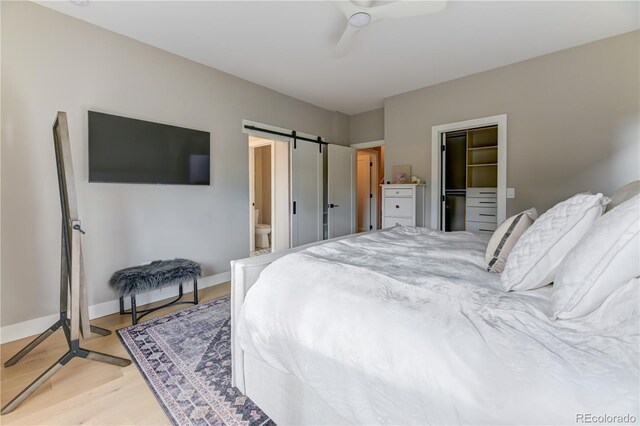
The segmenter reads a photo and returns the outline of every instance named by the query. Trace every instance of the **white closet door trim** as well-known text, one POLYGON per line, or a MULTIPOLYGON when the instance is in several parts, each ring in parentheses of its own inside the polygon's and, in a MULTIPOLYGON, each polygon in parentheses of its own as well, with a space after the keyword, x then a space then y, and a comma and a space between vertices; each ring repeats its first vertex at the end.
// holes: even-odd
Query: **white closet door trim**
POLYGON ((372 141, 359 143, 351 144, 350 146, 351 148, 360 149, 372 148, 376 147, 380 147, 385 145, 385 141, 383 140, 375 140, 377 141, 372 141))
POLYGON ((502 114, 493 116, 480 118, 434 126, 432 128, 431 157, 431 226, 434 230, 439 228, 439 221, 441 213, 440 206, 441 193, 440 176, 440 170, 441 166, 440 161, 441 137, 442 133, 478 127, 498 125, 498 160, 497 205, 497 223, 500 224, 506 219, 506 198, 507 176, 507 114, 502 114))

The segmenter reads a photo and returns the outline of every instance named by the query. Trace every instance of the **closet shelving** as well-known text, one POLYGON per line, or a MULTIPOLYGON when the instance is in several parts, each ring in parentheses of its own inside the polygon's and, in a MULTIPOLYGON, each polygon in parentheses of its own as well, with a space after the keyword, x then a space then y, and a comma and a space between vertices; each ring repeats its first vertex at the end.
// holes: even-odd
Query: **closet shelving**
POLYGON ((483 128, 467 130, 467 157, 466 161, 467 169, 467 187, 497 187, 497 167, 498 163, 497 158, 498 153, 497 138, 497 127, 493 126, 483 128))
POLYGON ((498 143, 497 126, 486 127, 469 129, 447 133, 444 141, 446 153, 443 158, 445 166, 444 187, 445 220, 444 227, 446 231, 458 231, 465 230, 475 232, 491 232, 496 226, 497 183, 498 167, 498 143))

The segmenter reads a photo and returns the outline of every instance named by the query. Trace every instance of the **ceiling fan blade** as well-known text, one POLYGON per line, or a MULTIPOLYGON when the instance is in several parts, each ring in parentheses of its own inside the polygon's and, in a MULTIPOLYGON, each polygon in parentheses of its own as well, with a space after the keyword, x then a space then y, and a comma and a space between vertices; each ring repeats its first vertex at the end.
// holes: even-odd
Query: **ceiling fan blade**
POLYGON ((358 6, 365 8, 371 7, 373 3, 373 0, 350 0, 358 6))
POLYGON ((334 0, 330 2, 340 10, 347 19, 357 12, 363 9, 350 0, 334 0))
POLYGON ((350 48, 357 33, 361 29, 347 24, 346 28, 337 44, 334 49, 333 54, 334 57, 342 57, 347 53, 350 48))
POLYGON ((394 2, 380 6, 372 7, 367 10, 374 20, 411 17, 425 15, 441 11, 446 7, 448 1, 436 1, 426 0, 416 1, 399 0, 394 2))

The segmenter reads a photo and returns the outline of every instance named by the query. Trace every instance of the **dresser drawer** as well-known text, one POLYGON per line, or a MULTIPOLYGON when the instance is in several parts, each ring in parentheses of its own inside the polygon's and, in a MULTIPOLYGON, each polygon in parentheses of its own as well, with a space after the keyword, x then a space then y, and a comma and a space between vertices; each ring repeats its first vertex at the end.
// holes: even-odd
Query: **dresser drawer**
POLYGON ((466 206, 467 208, 474 207, 484 207, 482 208, 493 207, 493 208, 497 207, 497 199, 493 198, 473 198, 467 197, 466 200, 466 206))
POLYGON ((497 227, 497 223, 484 223, 480 222, 466 221, 466 229, 468 232, 481 233, 489 234, 493 234, 493 233, 497 227))
POLYGON ((491 187, 485 187, 483 188, 467 188, 466 193, 467 197, 476 198, 497 198, 497 188, 491 187))
POLYGON ((383 219, 383 223, 382 227, 384 228, 388 228, 393 227, 397 225, 404 226, 414 226, 415 224, 414 220, 411 218, 400 218, 388 217, 384 217, 383 219))
POLYGON ((467 221, 478 222, 493 223, 497 222, 497 208, 472 207, 467 207, 466 212, 466 217, 467 221))
POLYGON ((406 217, 413 218, 414 212, 413 198, 405 198, 389 197, 385 197, 384 202, 384 215, 390 217, 406 217))
POLYGON ((384 197, 412 197, 413 195, 413 189, 411 188, 385 188, 384 193, 384 197))

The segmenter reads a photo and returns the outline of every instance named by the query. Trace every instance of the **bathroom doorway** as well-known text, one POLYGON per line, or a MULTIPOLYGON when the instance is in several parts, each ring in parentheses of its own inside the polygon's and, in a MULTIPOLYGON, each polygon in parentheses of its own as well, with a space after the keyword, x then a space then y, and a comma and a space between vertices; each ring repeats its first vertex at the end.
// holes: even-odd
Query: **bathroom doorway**
POLYGON ((271 253, 271 227, 272 197, 272 155, 273 141, 250 137, 250 213, 251 218, 250 225, 250 256, 271 253))
POLYGON ((357 162, 356 195, 357 205, 356 209, 357 223, 356 232, 365 232, 380 229, 381 225, 381 199, 382 201, 381 185, 384 181, 384 150, 383 141, 377 141, 363 144, 356 144, 351 146, 357 149, 357 162))
POLYGON ((250 240, 250 256, 262 255, 289 248, 289 209, 288 142, 257 137, 249 135, 249 190, 250 195, 249 210, 250 224, 249 228, 250 240))

